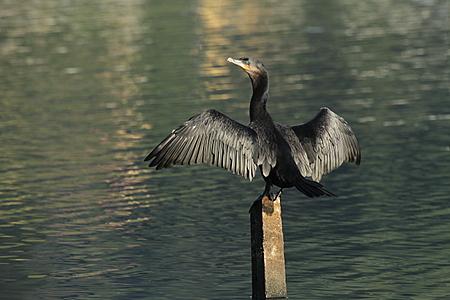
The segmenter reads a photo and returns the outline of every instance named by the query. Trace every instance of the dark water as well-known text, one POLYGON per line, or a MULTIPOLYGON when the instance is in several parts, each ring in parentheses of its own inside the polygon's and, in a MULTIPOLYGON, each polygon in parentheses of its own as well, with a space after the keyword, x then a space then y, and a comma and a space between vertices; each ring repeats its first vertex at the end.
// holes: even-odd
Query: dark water
POLYGON ((244 73, 225 62, 228 56, 252 55, 263 59, 271 74, 271 97, 269 108, 275 120, 293 125, 310 119, 322 105, 332 108, 350 122, 364 150, 361 167, 343 167, 322 181, 339 198, 311 200, 292 190, 283 195, 288 288, 290 299, 447 299, 450 294, 450 184, 449 1, 226 1, 3 1, 0 8, 0 299, 249 299, 251 290, 248 207, 264 187, 260 179, 250 183, 219 169, 204 167, 177 168, 157 172, 147 168, 142 159, 168 132, 192 115, 212 107, 246 123, 250 85, 244 73))

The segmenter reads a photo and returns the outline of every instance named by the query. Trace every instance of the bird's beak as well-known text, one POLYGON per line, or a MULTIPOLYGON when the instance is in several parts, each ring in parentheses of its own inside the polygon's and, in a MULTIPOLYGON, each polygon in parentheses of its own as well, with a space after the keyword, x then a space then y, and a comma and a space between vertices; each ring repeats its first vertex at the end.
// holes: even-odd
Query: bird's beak
POLYGON ((242 68, 243 70, 247 71, 251 70, 250 69, 249 65, 245 64, 245 63, 238 59, 234 59, 230 57, 227 60, 227 61, 236 65, 242 68))

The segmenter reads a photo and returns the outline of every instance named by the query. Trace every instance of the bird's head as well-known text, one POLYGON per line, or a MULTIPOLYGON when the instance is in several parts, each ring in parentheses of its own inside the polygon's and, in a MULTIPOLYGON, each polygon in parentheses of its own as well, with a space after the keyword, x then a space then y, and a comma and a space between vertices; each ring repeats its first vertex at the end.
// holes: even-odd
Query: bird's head
POLYGON ((256 59, 245 57, 240 58, 238 59, 234 59, 230 57, 227 61, 236 65, 240 67, 249 75, 252 80, 257 78, 260 77, 267 77, 267 72, 263 64, 263 63, 256 59))

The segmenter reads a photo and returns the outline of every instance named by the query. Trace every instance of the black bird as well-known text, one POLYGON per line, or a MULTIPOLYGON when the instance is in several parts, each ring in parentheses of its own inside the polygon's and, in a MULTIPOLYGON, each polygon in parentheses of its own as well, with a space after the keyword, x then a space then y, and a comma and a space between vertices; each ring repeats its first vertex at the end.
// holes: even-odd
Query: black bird
POLYGON ((280 194, 283 188, 295 187, 310 198, 325 195, 334 197, 334 194, 326 190, 319 182, 322 176, 337 168, 345 162, 354 162, 359 165, 361 158, 361 151, 356 137, 345 120, 327 108, 322 108, 316 116, 309 122, 294 126, 286 126, 274 122, 266 109, 269 87, 268 73, 260 61, 246 57, 237 59, 228 58, 228 61, 242 68, 248 75, 252 83, 253 93, 250 103, 250 122, 248 126, 243 125, 215 110, 211 109, 192 117, 166 137, 144 160, 151 160, 149 166, 158 169, 169 167, 173 165, 208 164, 224 168, 252 181, 258 166, 266 184, 263 195, 270 197, 271 186, 275 185, 281 188, 275 198, 280 194))

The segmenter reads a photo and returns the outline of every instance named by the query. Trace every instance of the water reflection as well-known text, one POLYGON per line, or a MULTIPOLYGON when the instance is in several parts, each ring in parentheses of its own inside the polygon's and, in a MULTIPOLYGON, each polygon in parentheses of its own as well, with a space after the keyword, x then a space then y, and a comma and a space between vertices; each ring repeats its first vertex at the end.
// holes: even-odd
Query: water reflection
POLYGON ((260 2, 254 1, 118 1, 69 3, 50 0, 24 4, 6 0, 0 4, 0 103, 2 111, 0 118, 0 249, 1 291, 10 299, 52 298, 235 299, 250 296, 248 206, 262 188, 261 180, 249 184, 221 170, 202 167, 178 168, 159 172, 146 168, 142 160, 148 150, 185 119, 207 108, 216 108, 246 123, 249 92, 248 79, 225 63, 227 56, 252 55, 263 59, 271 75, 271 99, 268 107, 277 121, 294 124, 306 121, 322 106, 329 106, 350 121, 361 140, 364 156, 361 168, 344 168, 325 180, 326 186, 341 196, 336 199, 307 200, 292 191, 283 196, 289 295, 293 298, 438 298, 448 295, 449 217, 448 201, 449 129, 448 1, 346 1, 342 2, 308 1, 260 2))

